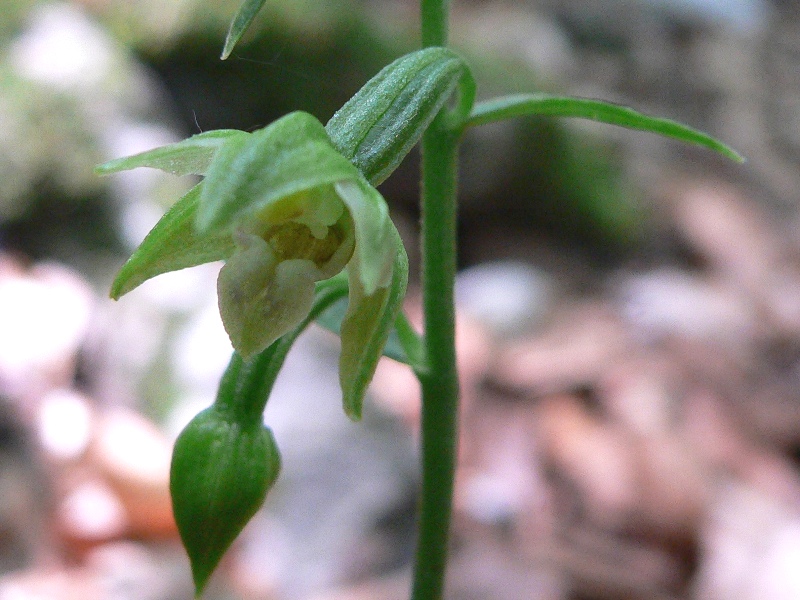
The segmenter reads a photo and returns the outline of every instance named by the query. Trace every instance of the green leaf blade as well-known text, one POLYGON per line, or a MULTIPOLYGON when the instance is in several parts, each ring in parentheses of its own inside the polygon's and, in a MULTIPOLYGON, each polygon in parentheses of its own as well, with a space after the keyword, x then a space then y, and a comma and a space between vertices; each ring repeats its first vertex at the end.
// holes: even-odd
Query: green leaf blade
POLYGON ((515 117, 532 115, 582 118, 636 130, 646 131, 708 148, 736 162, 744 162, 744 158, 734 150, 720 141, 702 132, 669 119, 646 115, 629 107, 595 99, 559 96, 544 94, 521 94, 507 96, 479 103, 474 108, 467 122, 467 126, 475 126, 515 117))

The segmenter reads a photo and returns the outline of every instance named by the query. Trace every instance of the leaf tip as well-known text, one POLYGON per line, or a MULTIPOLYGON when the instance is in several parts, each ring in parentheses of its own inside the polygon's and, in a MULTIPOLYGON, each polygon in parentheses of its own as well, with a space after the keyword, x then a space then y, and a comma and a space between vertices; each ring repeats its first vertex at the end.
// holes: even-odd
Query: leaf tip
POLYGON ((726 155, 735 162, 740 163, 738 164, 743 164, 747 162, 747 158, 733 149, 728 147, 727 150, 726 155))
POLYGON ((356 423, 362 421, 362 408, 361 403, 347 403, 347 401, 344 405, 344 411, 346 415, 352 422, 356 423))
POLYGON ((119 159, 115 159, 110 161, 96 165, 93 169, 93 173, 98 176, 105 176, 113 173, 117 171, 116 165, 119 163, 119 159))
POLYGON ((194 586, 194 597, 196 600, 202 597, 203 592, 204 592, 213 571, 213 569, 201 568, 201 564, 197 561, 191 560, 192 577, 194 586))
POLYGON ((112 283, 109 290, 109 297, 113 300, 117 301, 124 295, 136 286, 130 286, 130 279, 127 275, 125 267, 122 269, 112 283))
POLYGON ((726 144, 714 138, 709 138, 711 143, 702 144, 708 148, 717 152, 726 158, 731 160, 736 163, 741 164, 747 162, 747 159, 741 154, 726 144))
POLYGON ((230 32, 229 32, 226 38, 223 49, 220 56, 220 60, 225 60, 229 58, 233 50, 238 39, 233 38, 230 32))

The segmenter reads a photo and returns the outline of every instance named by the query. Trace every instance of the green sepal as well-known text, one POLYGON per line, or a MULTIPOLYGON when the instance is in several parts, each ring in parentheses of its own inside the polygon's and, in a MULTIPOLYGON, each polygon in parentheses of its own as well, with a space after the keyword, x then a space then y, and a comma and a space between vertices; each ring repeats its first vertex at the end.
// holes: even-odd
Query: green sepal
MULTIPOLYGON (((431 47, 404 55, 387 66, 371 79, 335 113, 326 125, 326 129, 334 146, 357 166, 371 184, 378 185, 396 169, 449 98, 463 77, 470 76, 466 64, 457 54, 447 48, 431 47)), ((470 104, 469 94, 465 94, 470 104)))
POLYGON ((123 266, 111 286, 110 295, 113 299, 118 299, 148 279, 164 273, 224 259, 231 255, 236 247, 230 234, 197 234, 195 225, 198 203, 204 183, 200 182, 181 198, 166 212, 123 266))
POLYGON ((711 149, 737 162, 743 162, 744 158, 733 149, 716 139, 704 133, 669 119, 649 116, 626 106, 594 99, 558 96, 540 93, 511 95, 482 102, 475 105, 470 116, 465 125, 469 127, 521 116, 537 115, 541 116, 576 117, 658 134, 711 149))
MULTIPOLYGON (((342 322, 347 311, 348 303, 347 298, 342 298, 317 318, 317 324, 338 336, 340 335, 342 322)), ((383 355, 395 361, 410 365, 412 362, 395 328, 392 328, 383 349, 383 355)))
POLYGON ((368 296, 363 293, 355 266, 349 266, 350 276, 348 309, 341 323, 341 349, 339 375, 344 411, 352 420, 361 419, 363 401, 367 388, 373 377, 387 340, 401 309, 407 286, 408 274, 408 258, 396 229, 392 228, 397 250, 390 284, 368 296))
POLYGON ((349 161, 334 149, 322 124, 310 114, 298 111, 289 114, 244 138, 233 139, 217 152, 206 174, 197 219, 198 230, 206 232, 211 229, 228 229, 233 222, 255 214, 270 204, 295 193, 346 180, 357 180, 361 175, 349 161))
POLYGON ((190 560, 196 594, 200 595, 221 558, 261 505, 277 477, 280 469, 280 457, 276 443, 271 431, 262 425, 261 419, 240 419, 224 407, 216 404, 197 415, 184 429, 176 441, 171 462, 170 485, 174 515, 181 538, 190 560))
POLYGON ((231 139, 239 137, 244 138, 248 136, 247 132, 236 130, 214 130, 195 135, 180 142, 157 148, 133 155, 112 160, 97 166, 94 171, 101 176, 142 167, 149 167, 158 169, 174 175, 204 175, 216 152, 221 146, 231 139))
POLYGON ((254 19, 267 0, 244 0, 237 13, 232 21, 228 31, 221 56, 222 61, 227 59, 240 39, 254 19))

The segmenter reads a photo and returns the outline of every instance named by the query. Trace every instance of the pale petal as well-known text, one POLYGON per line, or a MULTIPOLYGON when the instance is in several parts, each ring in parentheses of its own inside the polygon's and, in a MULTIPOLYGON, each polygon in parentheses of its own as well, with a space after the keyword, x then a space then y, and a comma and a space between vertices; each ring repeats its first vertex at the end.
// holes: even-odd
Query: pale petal
POLYGON ((240 248, 227 262, 220 272, 218 280, 218 301, 223 324, 236 351, 247 358, 263 350, 278 338, 292 329, 308 314, 313 302, 315 281, 320 273, 310 260, 286 260, 277 262, 271 249, 265 241, 256 236, 240 234, 238 241, 240 248))

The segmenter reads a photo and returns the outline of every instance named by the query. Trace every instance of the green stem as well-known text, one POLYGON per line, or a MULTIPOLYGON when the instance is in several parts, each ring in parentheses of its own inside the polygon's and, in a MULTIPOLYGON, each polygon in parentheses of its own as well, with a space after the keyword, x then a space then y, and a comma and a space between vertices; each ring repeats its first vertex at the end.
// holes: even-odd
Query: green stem
MULTIPOLYGON (((456 194, 458 137, 447 125, 445 114, 440 113, 422 137, 422 268, 425 358, 427 368, 416 370, 422 390, 421 446, 422 478, 418 535, 411 600, 442 600, 448 553, 457 442, 458 382, 455 348, 455 315, 453 287, 456 269, 456 194)), ((422 46, 447 46, 449 0, 421 0, 422 46)))
POLYGON ((449 0, 421 0, 420 4, 421 10, 421 34, 423 47, 438 46, 447 47, 448 37, 449 0))

